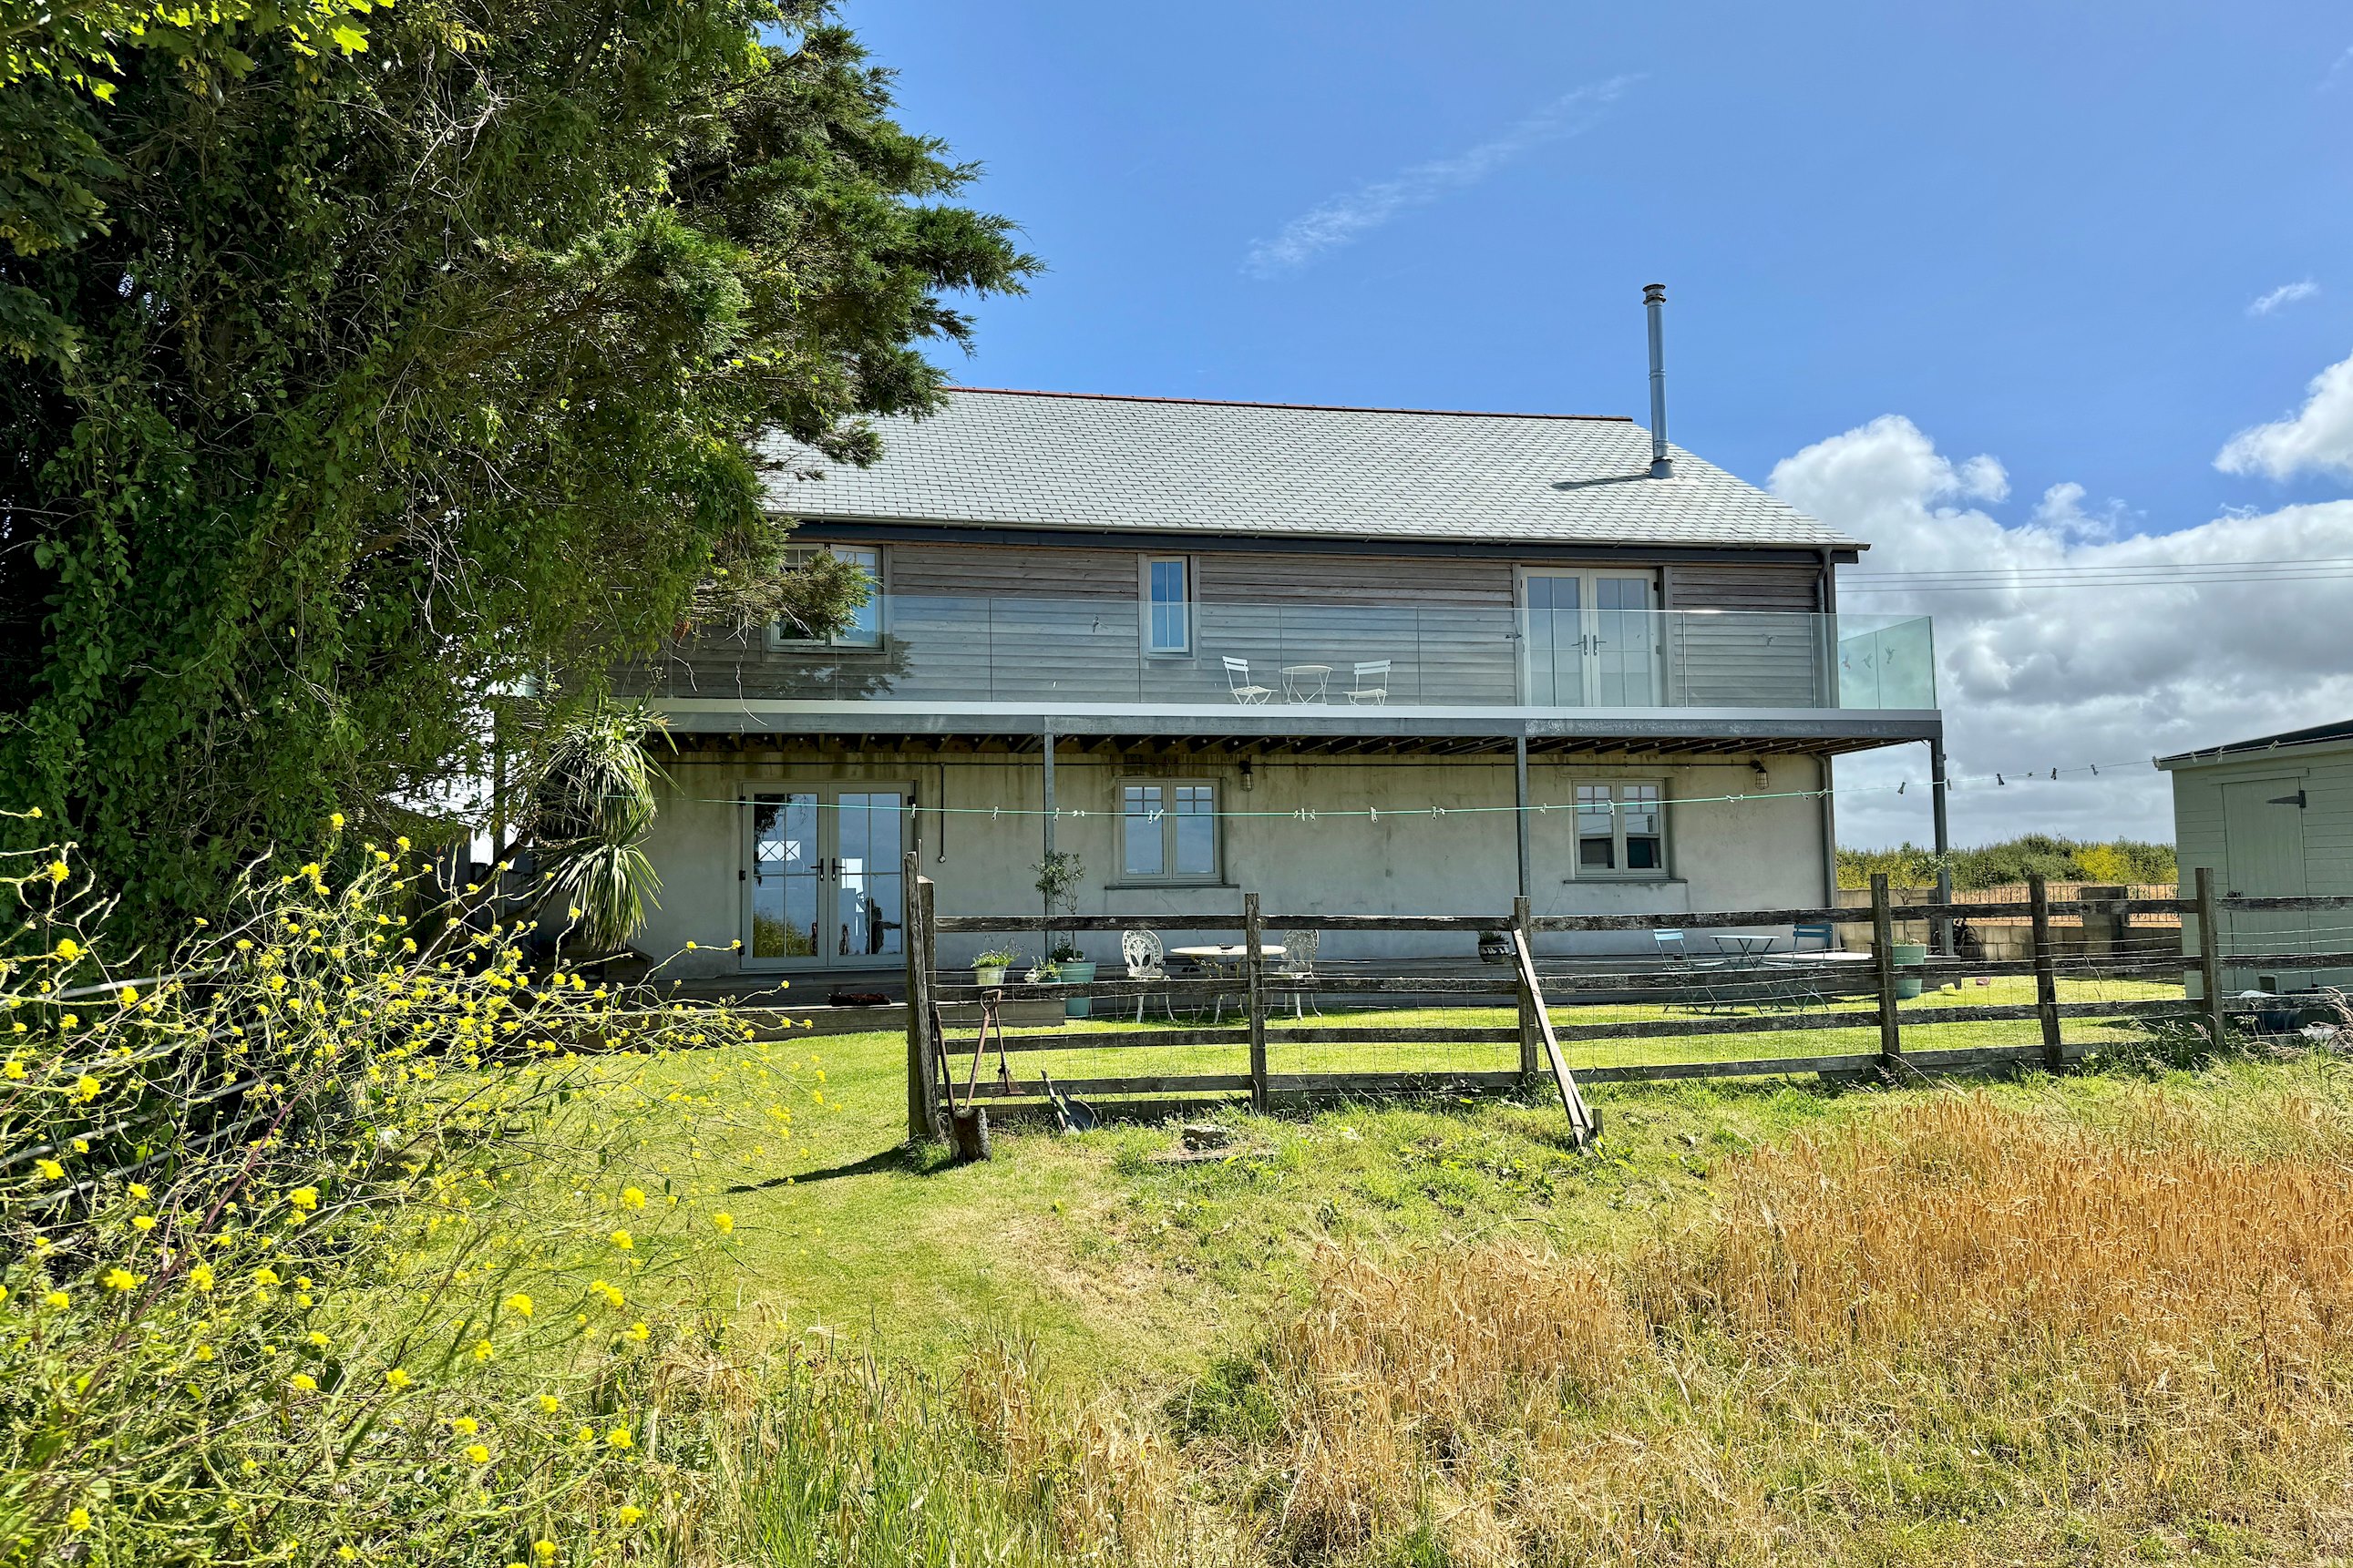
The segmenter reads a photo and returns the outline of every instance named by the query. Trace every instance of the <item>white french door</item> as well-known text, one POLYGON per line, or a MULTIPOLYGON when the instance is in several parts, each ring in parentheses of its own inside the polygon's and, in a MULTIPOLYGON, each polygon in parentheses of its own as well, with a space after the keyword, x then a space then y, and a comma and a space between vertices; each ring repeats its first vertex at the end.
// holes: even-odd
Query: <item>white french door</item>
POLYGON ((751 794, 745 800, 743 921, 745 967, 763 969, 889 967, 900 962, 902 951, 903 864, 910 794, 902 789, 819 786, 751 794))
POLYGON ((1532 706, 1649 707, 1658 704, 1660 626, 1654 577, 1649 574, 1528 569, 1519 575, 1523 627, 1523 700, 1532 706))

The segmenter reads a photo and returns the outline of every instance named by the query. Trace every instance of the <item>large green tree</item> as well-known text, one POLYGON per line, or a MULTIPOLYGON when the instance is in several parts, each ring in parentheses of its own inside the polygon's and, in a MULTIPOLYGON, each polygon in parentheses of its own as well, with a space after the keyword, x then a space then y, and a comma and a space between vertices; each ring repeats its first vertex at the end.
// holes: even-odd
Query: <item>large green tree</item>
MULTIPOLYGON (((16 356, 0 386, 0 798, 63 819, 144 923, 208 903, 234 867, 269 844, 308 840, 330 810, 362 815, 431 800, 474 769, 494 694, 650 649, 685 616, 839 605, 842 583, 780 583, 782 523, 764 513, 753 437, 776 428, 838 462, 871 459, 871 416, 924 412, 944 380, 923 349, 968 339, 952 295, 1016 289, 1033 268, 1005 221, 956 204, 973 171, 893 121, 888 81, 820 0, 408 0, 388 7, 219 5, 200 13, 78 6, 42 12, 7 0, 0 87, 0 348, 16 356)), ((593 675, 562 695, 592 700, 593 675)))

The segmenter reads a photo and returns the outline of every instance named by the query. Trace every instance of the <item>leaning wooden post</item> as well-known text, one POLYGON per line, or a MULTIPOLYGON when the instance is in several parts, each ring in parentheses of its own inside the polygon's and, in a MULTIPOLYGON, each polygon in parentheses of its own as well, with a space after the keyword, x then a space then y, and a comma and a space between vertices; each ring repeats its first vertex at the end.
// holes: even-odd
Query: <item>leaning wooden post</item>
MULTIPOLYGON (((1546 1069, 1536 1013, 1542 1002, 1523 977, 1518 985, 1519 1069, 1524 1086, 1530 1084, 1546 1069)), ((1513 926, 1530 952, 1534 952, 1531 900, 1524 894, 1514 899, 1513 926)))
POLYGON ((1874 942, 1873 952, 1878 994, 1878 1007, 1882 1068, 1893 1068, 1901 1062, 1901 1047, 1894 949, 1894 933, 1888 875, 1877 871, 1870 877, 1874 942))
POLYGON ((2195 893, 2199 928, 2199 960, 2207 1029, 2211 1042, 2219 1051, 2227 1041, 2227 1013, 2222 988, 2222 957, 2223 941, 2211 868, 2200 867, 2195 869, 2195 893))
POLYGON ((1246 891, 1243 900, 1243 959, 1252 1101, 1254 1110, 1265 1111, 1271 1102, 1265 1025, 1266 1012, 1263 979, 1262 931, 1259 894, 1246 891))
POLYGON ((931 882, 918 874, 918 855, 912 850, 904 856, 902 942, 905 972, 908 1123, 910 1140, 926 1140, 935 1136, 935 1075, 931 1032, 931 882))
POLYGON ((2030 875, 2029 887, 2036 1002, 2046 1067, 2055 1070, 2063 1065, 2064 1059, 2055 976, 2055 955, 2050 915, 2047 877, 2038 873, 2030 875))

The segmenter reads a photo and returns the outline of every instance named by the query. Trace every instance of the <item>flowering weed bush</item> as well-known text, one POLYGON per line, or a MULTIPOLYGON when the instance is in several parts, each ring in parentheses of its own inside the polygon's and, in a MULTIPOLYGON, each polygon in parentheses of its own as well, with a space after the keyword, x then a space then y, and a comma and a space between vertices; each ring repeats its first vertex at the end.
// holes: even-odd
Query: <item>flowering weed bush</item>
MULTIPOLYGON (((187 1563, 616 1563, 654 1560, 673 1524, 701 1508, 696 1468, 666 1462, 665 1449, 698 1441, 664 1413, 678 1367, 725 1356, 725 1327, 683 1307, 740 1238, 681 1122, 742 1114, 758 1121, 762 1150, 792 1137, 792 1107, 820 1074, 725 1009, 656 1005, 571 973, 528 971, 515 930, 481 914, 417 913, 424 884, 405 840, 388 847, 336 845, 332 863, 358 868, 338 886, 320 863, 251 877, 232 910, 167 953, 113 952, 98 934, 106 908, 65 849, 16 857, 0 881, 12 908, 0 968, 0 1562, 153 1567, 187 1563), (731 1052, 739 1095, 691 1097, 652 1087, 648 1066, 680 1048, 731 1052), (638 1131, 657 1122, 686 1168, 649 1170, 638 1131)), ((681 1405, 688 1426, 708 1401, 681 1405)))

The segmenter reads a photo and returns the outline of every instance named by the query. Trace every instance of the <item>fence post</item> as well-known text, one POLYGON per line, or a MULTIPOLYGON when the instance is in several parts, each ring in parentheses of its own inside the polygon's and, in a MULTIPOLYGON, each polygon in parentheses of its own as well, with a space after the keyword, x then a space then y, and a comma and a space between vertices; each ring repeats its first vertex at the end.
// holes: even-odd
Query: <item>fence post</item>
POLYGON ((1252 1100, 1253 1108, 1262 1112, 1269 1108, 1270 1092, 1265 1023, 1266 1012, 1263 982, 1262 931, 1259 894, 1250 890, 1243 897, 1243 957, 1252 1100))
POLYGON ((2048 882, 2045 875, 2034 872, 2029 879, 2033 970, 2036 992, 2036 1003, 2046 1066, 2054 1070, 2063 1065, 2064 1058, 2055 979, 2055 957, 2050 916, 2048 882))
POLYGON ((927 1140, 936 1135, 934 1073, 931 1021, 932 883, 917 873, 918 855, 911 850, 904 856, 902 935, 905 977, 908 1125, 910 1141, 927 1140))
POLYGON ((1888 875, 1878 871, 1871 879, 1873 938, 1873 952, 1877 989, 1882 1067, 1892 1068, 1901 1061, 1900 1027, 1898 1018, 1893 924, 1888 875))
MULTIPOLYGON (((1536 1017, 1539 1002, 1523 977, 1518 985, 1519 1068, 1524 1083, 1532 1083, 1539 1074, 1546 1070, 1536 1017)), ((1531 900, 1524 894, 1514 899, 1513 924, 1534 956, 1531 900)))
POLYGON ((2222 938, 2220 922, 2219 900, 2215 897, 2211 868, 2201 867, 2195 868, 2195 893, 2200 936, 2199 959, 2209 1040, 2219 1051, 2227 1040, 2227 1014, 2222 993, 2222 938))

